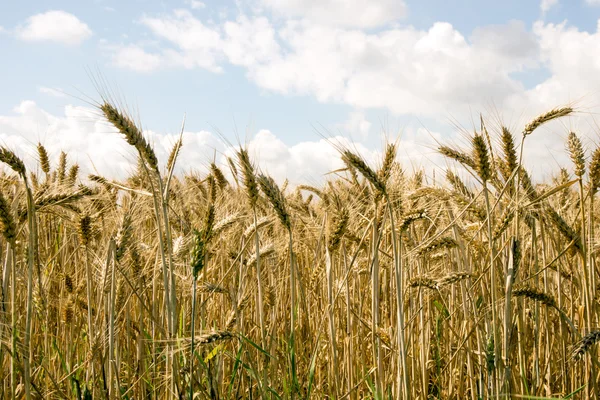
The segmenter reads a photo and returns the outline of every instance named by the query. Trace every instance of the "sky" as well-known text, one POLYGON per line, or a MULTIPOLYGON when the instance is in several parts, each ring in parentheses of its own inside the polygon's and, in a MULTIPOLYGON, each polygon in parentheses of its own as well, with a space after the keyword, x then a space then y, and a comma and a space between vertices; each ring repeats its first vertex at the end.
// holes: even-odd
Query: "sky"
POLYGON ((600 108, 600 0, 483 1, 399 0, 251 0, 247 1, 149 0, 36 0, 25 2, 0 1, 0 124, 0 143, 13 149, 35 169, 37 142, 44 144, 56 164, 61 151, 67 151, 70 163, 78 163, 84 171, 122 179, 134 168, 136 155, 101 116, 96 105, 108 94, 137 118, 161 161, 165 162, 186 118, 178 172, 203 171, 213 159, 221 163, 237 143, 247 144, 259 167, 281 182, 287 177, 292 184, 322 182, 341 165, 335 145, 350 146, 375 165, 386 140, 399 141, 399 161, 409 170, 424 168, 429 178, 455 166, 435 153, 437 143, 468 147, 468 136, 480 127, 480 114, 493 134, 504 123, 518 136, 529 118, 558 106, 573 105, 577 111, 573 117, 548 125, 527 140, 524 160, 537 179, 546 179, 561 166, 570 167, 564 140, 571 129, 582 137, 589 154, 600 141, 596 115, 600 108))

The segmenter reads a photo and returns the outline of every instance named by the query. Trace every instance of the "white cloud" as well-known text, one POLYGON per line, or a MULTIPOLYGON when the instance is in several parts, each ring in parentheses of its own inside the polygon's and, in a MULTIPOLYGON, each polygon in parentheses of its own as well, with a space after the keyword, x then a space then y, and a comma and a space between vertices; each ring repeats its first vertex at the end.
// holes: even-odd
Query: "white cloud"
MULTIPOLYGON (((316 24, 307 20, 299 21, 290 20, 277 29, 264 17, 239 16, 235 21, 226 21, 220 25, 206 24, 184 10, 177 10, 171 15, 156 17, 144 17, 142 21, 157 38, 168 44, 152 56, 152 62, 142 63, 146 71, 164 66, 197 67, 216 72, 222 71, 222 65, 227 62, 245 67, 249 78, 260 87, 276 93, 312 95, 322 102, 345 103, 357 108, 386 108, 397 114, 438 115, 479 105, 491 101, 501 105, 509 98, 524 91, 523 84, 511 74, 530 68, 536 68, 539 57, 539 48, 534 35, 526 30, 522 22, 512 21, 507 24, 477 28, 468 39, 448 23, 438 22, 425 31, 411 27, 391 28, 374 33, 316 24)), ((133 62, 119 62, 118 65, 139 69, 133 62)))
MULTIPOLYGON (((541 0, 540 4, 540 8, 542 12, 542 14, 546 14, 550 9, 558 4, 558 0, 541 0)), ((586 0, 589 1, 591 0, 586 0)))
POLYGON ((251 67, 258 64, 267 63, 279 54, 281 49, 276 40, 276 31, 265 17, 259 17, 251 19, 241 15, 236 21, 229 21, 224 24, 223 31, 223 52, 231 64, 251 67))
POLYGON ((290 94, 312 94, 321 102, 341 102, 360 108, 384 107, 398 114, 408 113, 434 115, 480 104, 490 99, 502 102, 509 96, 523 90, 520 82, 512 78, 511 74, 531 65, 537 54, 537 45, 521 23, 514 22, 504 26, 495 26, 475 31, 469 41, 448 23, 436 23, 427 31, 420 31, 413 28, 394 28, 375 34, 324 27, 305 22, 289 22, 279 33, 288 50, 269 61, 249 67, 250 77, 260 86, 279 93, 290 94), (508 35, 512 42, 502 39, 508 35))
MULTIPOLYGON (((322 139, 315 141, 304 141, 291 145, 285 145, 275 134, 268 130, 260 130, 249 143, 249 153, 257 163, 260 170, 269 174, 280 183, 287 179, 293 185, 305 183, 323 183, 326 178, 326 174, 334 170, 342 168, 344 165, 340 158, 338 150, 328 140, 322 139)), ((330 139, 336 145, 348 147, 359 153, 370 163, 375 163, 379 158, 379 152, 367 148, 359 143, 353 143, 345 137, 337 136, 330 139)), ((226 154, 233 154, 230 148, 226 154)))
POLYGON ((355 110, 349 114, 348 119, 343 123, 339 125, 339 126, 344 134, 348 134, 357 139, 366 139, 370 133, 370 129, 372 124, 366 118, 364 111, 359 110, 355 110))
POLYGON ((76 45, 80 44, 92 35, 91 29, 74 15, 64 11, 55 10, 34 15, 28 18, 25 24, 17 27, 16 32, 18 38, 27 41, 49 41, 56 42, 68 45, 76 45))
POLYGON ((186 0, 186 4, 188 4, 191 9, 202 9, 206 7, 206 6, 203 2, 196 0, 186 0))
MULTIPOLYGON (((80 163, 82 176, 92 172, 119 179, 126 177, 135 170, 136 154, 119 133, 93 109, 69 105, 64 108, 64 114, 59 116, 49 113, 31 101, 24 101, 13 109, 12 115, 0 115, 0 144, 15 150, 24 160, 28 168, 34 170, 38 169, 36 147, 38 140, 46 147, 55 166, 61 151, 67 152, 69 163, 80 163)), ((342 166, 338 152, 325 140, 305 141, 290 145, 286 145, 270 131, 264 129, 259 131, 248 142, 250 154, 262 171, 270 174, 281 183, 287 178, 293 185, 305 182, 322 182, 324 174, 342 166)), ((183 138, 183 144, 178 161, 178 173, 196 170, 204 171, 212 159, 215 149, 219 154, 233 155, 233 149, 227 147, 216 134, 207 131, 193 132, 185 131, 183 138)), ((178 138, 178 133, 160 134, 148 129, 143 134, 152 145, 160 163, 165 163, 174 144, 178 138)), ((367 159, 374 161, 376 153, 358 144, 357 148, 367 159)), ((351 145, 347 139, 339 137, 333 139, 346 145, 351 145)), ((224 170, 228 170, 224 157, 220 160, 224 170)))
POLYGON ((38 88, 40 93, 46 94, 50 96, 55 97, 61 98, 67 96, 61 88, 55 88, 45 87, 43 86, 38 88))
MULTIPOLYGON (((61 151, 67 152, 69 161, 79 163, 83 176, 91 172, 98 173, 115 178, 123 178, 136 169, 136 154, 119 133, 93 109, 69 105, 64 108, 64 114, 59 116, 49 113, 31 101, 24 101, 13 110, 13 115, 0 115, 0 143, 18 152, 29 168, 37 169, 37 156, 35 146, 39 140, 46 148, 55 164, 61 151)), ((195 167, 199 168, 205 166, 212 157, 215 148, 223 150, 223 146, 216 136, 206 131, 184 133, 184 145, 181 151, 180 167, 188 169, 195 167)), ((153 147, 160 161, 165 162, 173 145, 178 138, 178 134, 161 134, 151 131, 145 131, 144 134, 153 147)))
POLYGON ((263 4, 277 14, 287 17, 302 17, 318 23, 326 25, 371 28, 383 25, 397 20, 406 16, 407 12, 407 6, 403 0, 261 0, 263 4))
POLYGON ((161 55, 146 52, 143 48, 135 45, 129 45, 127 46, 121 46, 113 47, 112 61, 114 65, 124 68, 139 72, 149 72, 158 69, 164 61, 161 55))
POLYGON ((221 62, 227 61, 233 64, 248 67, 269 61, 281 51, 275 38, 276 32, 265 17, 248 18, 242 15, 236 21, 227 21, 221 26, 208 26, 184 10, 176 10, 172 16, 160 18, 143 17, 140 22, 149 28, 158 38, 168 41, 175 48, 165 48, 150 52, 138 45, 118 46, 106 46, 112 53, 113 65, 142 72, 147 72, 164 67, 202 68, 217 73, 222 71, 221 62))
POLYGON ((178 52, 170 51, 164 51, 170 56, 164 58, 170 63, 188 68, 200 67, 215 72, 221 72, 218 62, 223 53, 221 49, 223 44, 219 32, 215 29, 206 25, 196 18, 187 10, 175 10, 172 16, 162 18, 145 16, 141 19, 141 23, 149 28, 155 35, 176 45, 179 50, 178 52))
MULTIPOLYGON (((91 172, 119 179, 126 177, 135 170, 136 154, 119 133, 93 109, 69 105, 65 107, 63 115, 53 115, 31 101, 24 101, 13 110, 12 115, 0 115, 0 143, 16 151, 26 162, 28 169, 38 170, 36 145, 39 140, 49 151, 52 163, 56 165, 61 150, 67 152, 69 163, 79 163, 82 178, 91 172)), ((343 167, 339 154, 331 143, 357 151, 371 165, 377 168, 381 159, 381 150, 369 148, 340 135, 327 139, 306 140, 286 145, 275 133, 263 128, 248 140, 250 154, 260 170, 270 174, 281 184, 287 178, 293 186, 302 183, 321 184, 328 178, 327 173, 343 167)), ((571 167, 571 162, 565 149, 566 130, 564 124, 570 125, 581 135, 588 150, 597 136, 593 129, 589 129, 588 120, 580 117, 576 119, 564 120, 541 128, 526 140, 524 163, 537 179, 547 178, 559 166, 571 167)), ((436 152, 438 142, 449 144, 465 141, 459 134, 444 134, 410 126, 401 131, 398 151, 398 159, 407 171, 425 168, 429 177, 434 169, 454 165, 436 152)), ((218 154, 233 155, 233 150, 225 145, 217 135, 207 131, 191 132, 185 131, 176 173, 192 171, 205 171, 216 150, 218 154)), ((153 147, 161 165, 165 163, 172 148, 178 137, 178 133, 160 134, 150 129, 143 133, 153 147)), ((226 159, 222 156, 216 161, 227 171, 226 159)), ((488 128, 494 133, 494 124, 488 120, 488 128)), ((443 175, 443 171, 437 170, 437 176, 443 175)), ((389 140, 397 140, 394 135, 389 140)))
POLYGON ((590 5, 600 5, 600 0, 585 0, 586 3, 590 5))
MULTIPOLYGON (((588 32, 569 26, 566 22, 555 24, 537 21, 529 31, 522 22, 512 21, 506 24, 479 27, 466 37, 449 23, 437 22, 425 31, 410 27, 393 27, 370 33, 361 30, 322 25, 308 20, 291 20, 275 26, 263 16, 242 16, 218 25, 202 22, 183 10, 170 15, 143 19, 156 38, 167 43, 155 56, 155 63, 145 63, 153 68, 168 67, 203 68, 219 72, 226 63, 244 67, 249 79, 262 89, 286 95, 309 95, 321 102, 347 104, 357 110, 335 126, 357 139, 365 138, 371 127, 362 110, 377 108, 390 110, 395 115, 411 114, 443 119, 450 115, 461 123, 481 111, 519 120, 507 121, 517 135, 527 121, 535 115, 571 101, 583 111, 600 104, 589 104, 589 95, 600 93, 600 56, 600 22, 596 32, 588 32), (536 72, 549 77, 533 87, 526 87, 518 74, 523 71, 536 72)), ((254 140, 265 156, 262 162, 271 173, 299 180, 298 171, 311 171, 309 175, 317 176, 334 168, 335 157, 316 142, 305 142, 289 147, 267 131, 261 131, 254 140), (312 153, 322 155, 322 161, 300 167, 302 154, 312 161, 312 153)), ((524 161, 536 177, 547 177, 549 166, 570 166, 564 143, 566 131, 572 127, 589 143, 598 139, 589 127, 595 124, 584 112, 576 117, 545 126, 527 141, 524 161)), ((437 147, 428 139, 425 131, 407 129, 400 149, 405 153, 404 163, 447 165, 432 150, 423 156, 424 149, 437 147)))
POLYGON ((533 28, 540 50, 540 60, 547 69, 550 76, 545 80, 534 87, 515 97, 508 104, 514 109, 525 107, 540 110, 570 101, 576 101, 578 105, 591 106, 598 106, 598 104, 590 104, 588 96, 597 94, 600 90, 600 83, 597 79, 600 73, 600 20, 596 32, 581 31, 577 28, 568 26, 565 22, 558 24, 536 22, 533 28))

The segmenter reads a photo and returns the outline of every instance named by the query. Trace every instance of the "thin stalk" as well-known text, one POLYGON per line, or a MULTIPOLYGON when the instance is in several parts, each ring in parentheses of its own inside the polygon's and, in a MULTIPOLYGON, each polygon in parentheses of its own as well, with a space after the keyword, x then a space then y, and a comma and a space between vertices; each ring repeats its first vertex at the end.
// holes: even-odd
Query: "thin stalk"
MULTIPOLYGON (((580 257, 582 265, 582 269, 584 274, 584 285, 583 290, 584 294, 587 324, 586 328, 590 331, 594 321, 593 320, 594 295, 595 287, 591 286, 592 277, 596 271, 591 270, 591 265, 587 263, 587 252, 586 227, 587 219, 586 221, 585 202, 583 180, 581 176, 579 176, 578 184, 579 188, 579 198, 581 210, 581 231, 580 235, 581 249, 581 253, 580 257)), ((594 362, 590 362, 589 369, 590 367, 592 396, 598 396, 596 367, 594 362)), ((591 350, 593 356, 595 355, 594 349, 591 350)))
POLYGON ((118 380, 113 382, 113 377, 116 371, 114 367, 115 357, 115 308, 116 286, 116 279, 115 266, 116 262, 115 243, 112 239, 109 248, 112 249, 111 275, 111 279, 109 311, 109 358, 108 362, 109 380, 109 392, 112 396, 117 394, 119 390, 119 384, 118 380))
POLYGON ((397 381, 398 386, 402 381, 402 392, 401 398, 410 399, 410 395, 408 373, 406 359, 406 351, 404 335, 405 324, 404 323, 404 305, 402 293, 403 293, 403 279, 402 264, 401 243, 397 243, 402 237, 398 238, 395 227, 395 219, 393 215, 393 211, 389 197, 386 192, 385 197, 390 218, 394 264, 396 287, 397 319, 397 339, 400 352, 397 381))
MULTIPOLYGON (((261 332, 261 343, 263 349, 267 349, 266 336, 266 328, 264 318, 263 285, 260 261, 260 245, 259 230, 257 214, 255 205, 253 205, 253 212, 255 228, 254 232, 256 261, 255 260, 258 292, 258 313, 261 332)), ((264 368, 264 375, 265 383, 268 387, 268 382, 266 382, 267 377, 267 368, 264 368)))
MULTIPOLYGON (((371 301, 372 309, 372 317, 371 330, 373 345, 373 358, 375 362, 376 372, 375 370, 376 390, 376 395, 378 398, 382 396, 382 379, 383 367, 381 353, 381 341, 377 332, 380 322, 379 305, 380 301, 379 296, 379 255, 378 257, 379 231, 380 227, 377 221, 373 225, 372 238, 373 242, 372 253, 372 273, 371 277, 372 289, 372 297, 371 301)), ((378 210, 376 206, 374 210, 378 210)))
POLYGON ((198 279, 194 278, 192 284, 192 303, 191 326, 191 332, 190 355, 190 380, 189 399, 192 400, 194 399, 194 392, 193 388, 194 382, 194 375, 193 371, 194 365, 194 357, 195 335, 195 326, 196 304, 197 280, 198 279))
POLYGON ((511 298, 513 285, 516 271, 514 270, 515 262, 515 252, 517 243, 514 237, 511 237, 510 244, 506 278, 505 291, 504 335, 504 362, 505 372, 504 381, 506 385, 510 380, 511 373, 509 348, 512 323, 512 315, 511 298))
MULTIPOLYGON (((11 350, 12 354, 10 371, 11 375, 11 399, 15 400, 17 384, 16 380, 17 366, 17 360, 16 356, 17 352, 17 337, 16 314, 16 269, 14 265, 11 271, 11 330, 11 350)), ((15 260, 14 255, 14 247, 11 246, 10 258, 13 265, 15 260)))
POLYGON ((326 254, 326 268, 327 288, 328 310, 330 345, 333 362, 332 369, 333 367, 333 374, 331 377, 335 392, 335 397, 339 397, 339 387, 340 383, 339 368, 339 364, 337 351, 336 332, 335 326, 334 307, 333 284, 333 258, 332 254, 329 250, 327 245, 325 246, 326 254))
MULTIPOLYGON (((87 244, 86 244, 84 249, 85 253, 86 282, 87 301, 89 305, 93 304, 92 299, 92 281, 93 279, 91 267, 89 259, 89 250, 87 244)), ((92 308, 88 306, 87 312, 88 334, 89 351, 93 353, 93 348, 94 334, 92 320, 92 308)), ((95 378, 94 369, 94 363, 92 359, 90 367, 86 374, 86 381, 90 382, 90 378, 95 378)))
MULTIPOLYGON (((487 221, 487 230, 490 255, 490 290, 491 296, 492 328, 492 334, 494 338, 494 351, 496 355, 500 354, 499 350, 500 348, 500 338, 498 332, 499 323, 496 308, 496 295, 497 285, 494 266, 495 258, 495 250, 493 242, 491 211, 487 182, 484 180, 483 185, 484 196, 486 205, 487 221)), ((501 387, 505 387, 510 393, 509 382, 505 380, 501 387)), ((504 356, 505 360, 507 356, 505 352, 504 356)), ((510 323, 505 320, 505 324, 510 323)))
POLYGON ((290 370, 292 382, 292 387, 290 397, 293 400, 297 389, 296 357, 295 331, 296 315, 296 284, 295 263, 295 259, 293 251, 293 241, 292 230, 288 228, 289 238, 290 268, 290 283, 291 287, 290 292, 290 336, 290 370))
POLYGON ((27 216, 29 231, 28 256, 27 291, 27 300, 26 323, 24 343, 24 375, 26 399, 31 400, 31 387, 30 360, 32 355, 31 342, 31 336, 33 312, 33 280, 34 266, 37 256, 36 252, 37 246, 37 236, 35 218, 35 205, 31 191, 26 179, 24 180, 27 194, 27 216))

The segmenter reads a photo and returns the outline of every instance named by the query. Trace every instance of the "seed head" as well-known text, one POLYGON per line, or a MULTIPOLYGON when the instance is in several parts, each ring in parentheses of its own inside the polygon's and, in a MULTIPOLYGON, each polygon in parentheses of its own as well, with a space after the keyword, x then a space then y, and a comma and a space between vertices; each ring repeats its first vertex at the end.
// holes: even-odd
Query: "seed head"
POLYGON ((574 132, 570 132, 568 138, 567 145, 570 155, 571 159, 574 164, 575 168, 575 175, 580 178, 584 175, 585 171, 585 155, 581 141, 578 137, 574 132))
POLYGON ((571 114, 574 110, 570 107, 563 107, 561 108, 556 108, 545 113, 540 115, 526 125, 523 132, 524 137, 530 134, 541 125, 547 122, 557 118, 571 114))
POLYGON ((16 156, 15 153, 5 147, 1 146, 0 149, 0 162, 6 163, 13 171, 17 173, 24 179, 26 179, 26 169, 23 161, 16 156))
POLYGON ((572 350, 571 355, 574 360, 578 360, 582 358, 590 349, 594 344, 600 340, 600 330, 594 330, 586 335, 582 338, 573 346, 572 350))
POLYGON ((271 177, 261 174, 258 178, 258 182, 263 192, 271 204, 282 224, 288 231, 291 230, 291 221, 289 213, 287 211, 285 198, 275 182, 271 177))
POLYGON ((473 145, 474 163, 475 161, 476 170, 483 182, 487 182, 491 176, 491 171, 489 158, 487 146, 484 139, 482 135, 478 134, 475 134, 472 141, 473 145))
POLYGON ((2 234, 7 242, 12 243, 16 237, 16 227, 10 206, 10 205, 0 190, 0 230, 2 234))
POLYGON ((99 107, 109 122, 113 124, 125 138, 128 143, 136 148, 141 156, 153 170, 157 170, 158 161, 152 148, 143 136, 142 132, 130 118, 122 113, 115 107, 106 102, 99 107))
POLYGON ((49 159, 47 151, 43 145, 42 144, 38 142, 37 148, 40 165, 41 168, 44 173, 47 174, 50 172, 50 166, 49 159))
POLYGON ((513 137, 511 132, 506 127, 502 127, 501 139, 502 141, 502 147, 504 154, 504 162, 502 165, 501 172, 504 179, 508 180, 517 166, 518 160, 513 137))
POLYGON ((348 150, 344 150, 342 153, 342 157, 346 163, 350 165, 363 175, 373 186, 376 190, 382 194, 386 194, 386 187, 385 183, 381 177, 372 170, 365 162, 362 158, 348 150))
POLYGON ((590 183, 593 194, 600 188, 600 146, 592 154, 592 158, 591 158, 589 175, 590 179, 590 183))

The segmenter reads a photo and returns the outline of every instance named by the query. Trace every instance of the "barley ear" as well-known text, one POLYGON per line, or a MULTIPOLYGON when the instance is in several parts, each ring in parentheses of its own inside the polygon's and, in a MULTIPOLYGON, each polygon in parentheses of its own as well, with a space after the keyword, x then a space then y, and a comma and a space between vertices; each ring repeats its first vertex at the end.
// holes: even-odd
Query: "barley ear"
POLYGON ((67 159, 67 154, 63 151, 62 150, 59 159, 59 163, 57 171, 57 179, 59 183, 63 183, 65 180, 66 173, 67 159))
POLYGON ((0 147, 0 161, 8 165, 13 171, 17 173, 25 180, 26 178, 26 169, 24 164, 22 160, 17 157, 14 152, 5 147, 0 147))
POLYGON ((362 158, 348 150, 344 150, 342 153, 342 158, 350 165, 363 175, 373 186, 376 190, 382 194, 386 194, 386 187, 385 183, 381 177, 372 170, 366 163, 362 158))
POLYGON ((10 205, 6 199, 0 190, 0 230, 6 241, 13 244, 17 231, 13 216, 11 210, 10 205))
POLYGON ((397 151, 397 145, 392 143, 387 144, 381 169, 378 172, 378 174, 383 181, 387 183, 391 175, 393 165, 396 157, 397 151))
POLYGON ((479 134, 475 134, 472 140, 473 148, 474 159, 477 172, 483 182, 487 182, 491 176, 491 172, 489 156, 488 149, 483 136, 479 134))
POLYGON ((475 162, 472 157, 457 150, 453 149, 448 146, 441 146, 437 149, 441 154, 462 164, 469 167, 474 170, 476 170, 475 162))
POLYGON ((334 252, 340 246, 341 240, 347 229, 349 220, 349 214, 347 208, 342 208, 342 209, 337 217, 335 224, 330 236, 328 243, 329 251, 334 252))
POLYGON ((240 148, 237 152, 238 162, 242 171, 243 182, 249 202, 251 207, 254 207, 258 198, 258 188, 254 171, 254 169, 251 163, 249 155, 246 149, 240 148))
POLYGON ((589 333, 582 338, 573 346, 572 350, 571 355, 574 360, 578 360, 582 358, 591 348, 594 344, 600 340, 600 331, 594 330, 589 333))
POLYGON ((122 113, 114 106, 106 102, 100 106, 100 108, 106 118, 120 133, 124 135, 127 142, 134 147, 153 170, 158 171, 158 162, 155 154, 152 148, 143 136, 142 132, 130 118, 122 113))
POLYGON ((291 230, 291 221, 289 213, 287 211, 285 199, 279 188, 272 178, 262 174, 258 176, 258 182, 261 189, 271 204, 282 224, 288 231, 291 230))
POLYGON ((590 169, 589 174, 590 184, 593 194, 600 188, 600 146, 592 154, 589 169, 590 169))
POLYGON ((49 174, 50 170, 50 166, 49 159, 47 151, 44 146, 40 143, 38 142, 37 148, 40 166, 42 170, 45 174, 49 174))
POLYGON ((523 136, 527 136, 540 126, 545 123, 554 119, 571 114, 574 110, 570 107, 564 107, 560 108, 556 108, 540 115, 528 123, 525 127, 523 131, 523 136))
POLYGON ((585 155, 581 141, 577 135, 573 132, 570 132, 568 136, 567 146, 571 159, 575 166, 575 175, 580 178, 584 175, 585 171, 585 155))
POLYGON ((210 204, 206 211, 203 224, 203 228, 199 231, 194 229, 194 246, 192 252, 191 264, 193 277, 195 281, 205 266, 208 253, 208 245, 213 235, 213 231, 215 220, 215 209, 213 204, 210 204))
POLYGON ((215 179, 218 186, 221 191, 225 189, 228 184, 228 182, 223 173, 219 168, 213 161, 210 165, 211 173, 215 179))
POLYGON ((502 163, 501 172, 504 179, 508 180, 517 166, 518 162, 517 154, 512 133, 507 128, 503 126, 501 129, 501 134, 502 148, 504 155, 504 162, 502 163))

